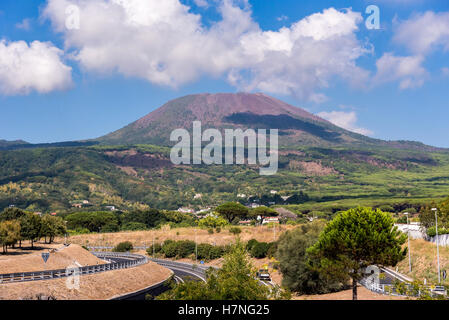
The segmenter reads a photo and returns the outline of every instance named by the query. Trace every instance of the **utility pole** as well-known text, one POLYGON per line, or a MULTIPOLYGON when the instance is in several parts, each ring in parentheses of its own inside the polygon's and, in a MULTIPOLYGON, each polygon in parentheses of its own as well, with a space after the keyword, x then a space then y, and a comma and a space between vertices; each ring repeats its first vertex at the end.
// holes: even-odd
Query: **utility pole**
POLYGON ((438 225, 437 212, 438 212, 437 208, 432 208, 432 212, 433 210, 435 212, 436 230, 436 239, 437 251, 437 255, 438 273, 438 283, 441 284, 440 266, 439 251, 439 242, 438 229, 438 225))
POLYGON ((196 261, 195 263, 197 264, 197 230, 195 227, 195 261, 196 261))
POLYGON ((407 221, 408 237, 408 243, 409 259, 409 270, 410 274, 412 271, 411 260, 411 256, 410 239, 410 232, 409 217, 409 213, 407 212, 403 213, 407 216, 407 221))

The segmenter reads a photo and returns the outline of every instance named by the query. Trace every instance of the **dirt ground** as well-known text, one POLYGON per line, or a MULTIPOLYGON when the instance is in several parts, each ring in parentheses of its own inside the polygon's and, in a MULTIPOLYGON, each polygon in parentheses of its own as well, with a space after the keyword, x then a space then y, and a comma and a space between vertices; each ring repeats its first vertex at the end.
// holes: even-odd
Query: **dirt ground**
POLYGON ((74 244, 67 247, 62 244, 54 244, 50 245, 40 245, 34 250, 18 250, 20 249, 9 250, 8 255, 0 255, 0 273, 3 274, 8 273, 27 272, 48 270, 63 269, 75 263, 75 261, 81 266, 104 264, 104 261, 96 257, 78 245, 74 244), (49 258, 45 264, 41 256, 42 252, 49 252, 50 254, 49 258))
MULTIPOLYGON (((309 295, 295 296, 291 299, 296 300, 352 300, 352 289, 348 289, 350 290, 346 290, 334 293, 319 295, 309 295)), ((372 292, 365 288, 359 285, 358 288, 358 300, 410 300, 410 298, 404 297, 390 296, 377 294, 372 292)))
MULTIPOLYGON (((68 278, 29 282, 0 284, 0 300, 36 299, 36 295, 51 296, 59 300, 103 300, 141 290, 152 285, 168 279, 171 275, 171 271, 154 263, 150 262, 147 264, 127 269, 110 271, 92 275, 80 276, 79 289, 70 289, 67 285, 68 278)), ((84 249, 77 245, 66 246, 55 244, 40 250, 34 250, 29 253, 19 254, 20 250, 14 250, 11 255, 0 256, 0 273, 35 271, 44 270, 41 253, 56 249, 61 249, 51 253, 46 265, 47 270, 52 269, 65 268, 76 261, 81 265, 94 265, 106 262, 97 258, 84 249)))
MULTIPOLYGON (((206 229, 194 228, 177 228, 175 229, 163 228, 159 230, 125 232, 98 234, 92 234, 78 235, 69 237, 68 242, 81 245, 94 246, 114 246, 120 242, 131 241, 134 246, 151 246, 154 237, 155 242, 160 243, 168 239, 175 240, 190 240, 195 241, 195 238, 198 243, 206 243, 220 245, 232 243, 235 241, 235 235, 231 234, 228 229, 224 229, 219 233, 209 234, 206 229)), ((242 231, 240 235, 241 241, 247 241, 251 239, 255 239, 261 242, 272 242, 278 239, 280 234, 295 227, 288 225, 278 225, 275 230, 271 227, 264 226, 254 227, 241 227, 242 231)))

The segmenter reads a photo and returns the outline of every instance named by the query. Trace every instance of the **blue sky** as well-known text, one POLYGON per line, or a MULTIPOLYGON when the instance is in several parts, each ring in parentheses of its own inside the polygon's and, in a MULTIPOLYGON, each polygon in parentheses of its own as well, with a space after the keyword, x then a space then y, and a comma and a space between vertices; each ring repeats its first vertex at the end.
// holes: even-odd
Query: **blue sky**
POLYGON ((97 12, 93 5, 101 0, 91 0, 88 7, 82 0, 1 0, 0 5, 0 139, 12 140, 21 139, 35 143, 95 138, 115 130, 147 114, 167 101, 187 94, 209 92, 262 91, 294 105, 305 108, 349 129, 387 140, 414 140, 441 147, 449 147, 449 128, 446 124, 449 117, 449 2, 436 0, 323 1, 269 0, 183 0, 166 0, 167 5, 158 7, 159 1, 130 0, 126 6, 105 0, 106 8, 97 12), (370 30, 365 27, 366 7, 375 4, 380 8, 380 29, 370 30), (67 29, 67 5, 77 5, 80 15, 80 29, 67 29))

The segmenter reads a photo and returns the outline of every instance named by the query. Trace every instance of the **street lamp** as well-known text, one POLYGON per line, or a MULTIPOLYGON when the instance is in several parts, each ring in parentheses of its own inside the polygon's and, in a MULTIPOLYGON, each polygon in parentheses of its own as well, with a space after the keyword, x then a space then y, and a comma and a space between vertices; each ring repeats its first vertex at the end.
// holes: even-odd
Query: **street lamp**
POLYGON ((197 265, 197 230, 195 227, 195 262, 197 265))
POLYGON ((438 225, 437 212, 438 212, 437 208, 432 208, 431 210, 435 212, 436 230, 436 239, 437 251, 437 255, 438 273, 438 281, 439 285, 441 283, 440 272, 440 268, 439 251, 439 242, 438 229, 438 225))
POLYGON ((411 274, 412 270, 411 261, 411 257, 410 240, 410 232, 409 217, 409 213, 407 212, 403 213, 407 216, 407 221, 408 237, 408 243, 409 259, 409 271, 411 274))

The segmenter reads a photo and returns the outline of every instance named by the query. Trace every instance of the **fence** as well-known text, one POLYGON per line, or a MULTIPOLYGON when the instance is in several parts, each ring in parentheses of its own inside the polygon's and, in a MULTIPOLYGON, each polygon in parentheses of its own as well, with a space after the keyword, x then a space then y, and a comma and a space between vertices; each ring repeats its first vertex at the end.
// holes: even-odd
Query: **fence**
POLYGON ((144 256, 133 254, 124 253, 98 252, 91 252, 99 258, 110 261, 109 263, 97 265, 80 267, 78 268, 71 268, 52 270, 44 271, 28 272, 4 274, 0 274, 0 284, 4 283, 21 282, 56 279, 78 275, 86 275, 99 273, 109 271, 130 268, 145 264, 148 262, 148 258, 144 256), (118 259, 125 260, 127 261, 113 262, 113 259, 118 259))
MULTIPOLYGON (((398 281, 404 284, 405 288, 404 292, 414 292, 413 287, 411 283, 411 279, 401 274, 386 268, 379 268, 389 279, 381 281, 375 281, 370 277, 363 278, 359 283, 366 288, 371 291, 377 293, 386 295, 403 296, 407 296, 399 292, 394 283, 394 282, 398 281)), ((424 286, 423 288, 427 290, 432 296, 441 295, 446 295, 447 293, 445 286, 424 286)), ((411 295, 417 297, 421 296, 421 292, 418 291, 411 295)))

